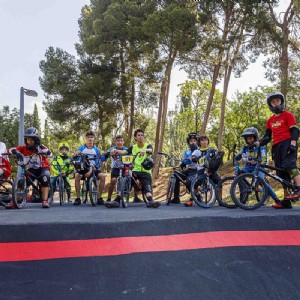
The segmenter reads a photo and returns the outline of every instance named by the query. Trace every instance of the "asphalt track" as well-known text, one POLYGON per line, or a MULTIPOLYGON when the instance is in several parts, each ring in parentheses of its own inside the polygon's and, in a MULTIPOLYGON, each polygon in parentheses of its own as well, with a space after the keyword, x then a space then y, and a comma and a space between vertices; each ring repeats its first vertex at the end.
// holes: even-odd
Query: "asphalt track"
POLYGON ((29 204, 22 210, 10 210, 0 209, 0 299, 282 299, 300 299, 300 206, 289 210, 275 210, 270 207, 263 207, 255 211, 247 211, 217 207, 203 209, 196 206, 186 208, 180 205, 167 206, 163 204, 159 209, 150 209, 142 205, 132 204, 129 208, 107 209, 102 206, 93 207, 89 205, 77 207, 70 205, 60 207, 57 203, 49 209, 42 209, 40 204, 29 204))

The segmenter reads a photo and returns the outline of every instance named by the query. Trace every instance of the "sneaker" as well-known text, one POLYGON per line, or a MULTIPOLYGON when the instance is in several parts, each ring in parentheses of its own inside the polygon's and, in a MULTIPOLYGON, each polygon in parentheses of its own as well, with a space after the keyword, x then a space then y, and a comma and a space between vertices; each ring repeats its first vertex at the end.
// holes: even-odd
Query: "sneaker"
POLYGON ((104 203, 104 206, 108 208, 118 208, 120 205, 121 204, 117 201, 114 200, 109 202, 104 203))
POLYGON ((143 203, 144 201, 137 197, 134 197, 133 203, 143 203))
POLYGON ((184 204, 186 208, 187 207, 191 207, 193 204, 193 200, 191 199, 184 204))
POLYGON ((293 201, 294 200, 298 200, 300 197, 300 189, 295 189, 294 193, 285 197, 285 199, 288 199, 293 201))
POLYGON ((111 202, 111 198, 107 198, 106 202, 111 202))
POLYGON ((73 204, 74 205, 81 205, 81 201, 80 198, 76 198, 73 204))
POLYGON ((48 202, 48 200, 42 200, 42 208, 49 208, 50 206, 48 202))
POLYGON ((285 200, 272 204, 272 207, 276 209, 288 209, 292 208, 291 201, 289 200, 285 200))
POLYGON ((10 201, 8 205, 5 206, 6 209, 15 209, 16 207, 13 201, 10 201))
POLYGON ((158 208, 160 206, 160 202, 158 202, 151 200, 153 201, 148 201, 147 205, 145 205, 149 208, 158 208))
POLYGON ((99 199, 98 197, 97 204, 100 205, 104 205, 104 201, 102 197, 100 197, 99 199))
POLYGON ((70 199, 67 200, 68 203, 72 203, 73 201, 70 199))
POLYGON ((174 197, 170 202, 170 203, 175 204, 180 204, 181 202, 179 197, 174 197))

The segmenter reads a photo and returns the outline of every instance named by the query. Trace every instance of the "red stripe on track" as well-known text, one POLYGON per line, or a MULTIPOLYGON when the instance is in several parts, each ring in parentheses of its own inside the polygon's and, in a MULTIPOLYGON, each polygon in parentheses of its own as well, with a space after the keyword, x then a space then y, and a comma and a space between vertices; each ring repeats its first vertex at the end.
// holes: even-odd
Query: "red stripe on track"
POLYGON ((106 256, 112 256, 136 253, 186 250, 227 247, 254 246, 300 246, 300 230, 284 230, 280 231, 225 231, 196 233, 154 236, 125 237, 82 240, 46 241, 36 242, 0 243, 0 262, 40 260, 81 257, 106 256))

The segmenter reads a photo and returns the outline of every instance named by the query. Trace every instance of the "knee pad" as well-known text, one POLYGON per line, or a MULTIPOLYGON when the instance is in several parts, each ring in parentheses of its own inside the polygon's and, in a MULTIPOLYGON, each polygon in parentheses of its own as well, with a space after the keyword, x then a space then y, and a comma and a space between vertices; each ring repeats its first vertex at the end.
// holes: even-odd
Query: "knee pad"
POLYGON ((295 169, 288 170, 288 172, 292 178, 297 177, 295 176, 300 175, 300 172, 298 168, 293 168, 295 169))

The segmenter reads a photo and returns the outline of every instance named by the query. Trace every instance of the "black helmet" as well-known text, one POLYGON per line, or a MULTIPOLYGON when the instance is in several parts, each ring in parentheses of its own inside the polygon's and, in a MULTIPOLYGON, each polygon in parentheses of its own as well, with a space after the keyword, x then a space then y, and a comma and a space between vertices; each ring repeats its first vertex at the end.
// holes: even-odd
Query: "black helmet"
POLYGON ((198 138, 198 144, 200 147, 200 141, 204 139, 207 139, 208 141, 208 146, 210 141, 207 135, 203 134, 204 135, 200 135, 198 138))
POLYGON ((198 137, 197 133, 196 133, 192 132, 194 133, 189 133, 186 139, 187 144, 189 144, 190 140, 193 139, 197 140, 198 138, 198 137))
POLYGON ((146 170, 151 170, 154 166, 154 162, 152 158, 149 157, 147 158, 142 162, 141 166, 146 170))
POLYGON ((86 154, 82 154, 79 161, 76 161, 73 163, 76 171, 80 174, 84 174, 88 172, 90 169, 90 165, 91 167, 89 160, 88 161, 88 156, 86 154))
POLYGON ((259 139, 259 135, 258 130, 254 127, 248 127, 250 128, 246 128, 241 136, 244 137, 244 138, 246 142, 246 138, 249 136, 254 136, 254 140, 255 138, 254 142, 258 141, 259 139))
POLYGON ((31 128, 27 128, 24 133, 24 139, 26 146, 27 144, 27 140, 25 139, 29 138, 33 138, 35 140, 35 144, 34 147, 38 146, 39 144, 40 146, 40 138, 39 133, 37 129, 33 127, 29 127, 31 128))
POLYGON ((267 95, 267 103, 269 108, 273 113, 278 114, 284 111, 285 107, 285 99, 284 95, 280 92, 274 92, 267 95), (271 104, 271 100, 277 98, 281 99, 281 104, 277 106, 273 107, 271 104))

